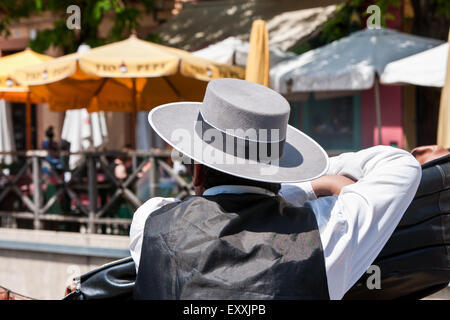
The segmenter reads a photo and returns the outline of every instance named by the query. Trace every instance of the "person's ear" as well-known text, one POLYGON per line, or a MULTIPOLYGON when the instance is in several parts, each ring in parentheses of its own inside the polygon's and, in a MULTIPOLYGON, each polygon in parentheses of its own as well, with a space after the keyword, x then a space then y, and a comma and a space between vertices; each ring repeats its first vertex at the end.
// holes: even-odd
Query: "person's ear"
POLYGON ((196 195, 202 195, 205 189, 204 186, 204 172, 205 167, 201 164, 194 164, 193 181, 193 183, 196 195))

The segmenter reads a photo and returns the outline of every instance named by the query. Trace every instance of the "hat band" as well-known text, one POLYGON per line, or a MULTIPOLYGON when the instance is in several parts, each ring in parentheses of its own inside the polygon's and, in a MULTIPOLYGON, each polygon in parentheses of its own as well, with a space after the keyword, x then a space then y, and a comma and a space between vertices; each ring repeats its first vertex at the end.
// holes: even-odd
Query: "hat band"
MULTIPOLYGON (((278 160, 282 156, 285 142, 285 139, 277 141, 257 141, 258 136, 255 129, 245 131, 250 137, 254 132, 253 139, 237 137, 237 136, 230 133, 235 132, 230 129, 225 132, 211 125, 206 121, 204 119, 200 111, 195 126, 195 131, 198 137, 204 142, 218 150, 232 156, 248 160, 253 160, 259 162, 269 162, 278 160)), ((266 132, 266 136, 273 137, 279 134, 279 129, 270 129, 272 132, 266 132)), ((260 129, 259 135, 261 135, 261 130, 267 130, 265 129, 260 129)))

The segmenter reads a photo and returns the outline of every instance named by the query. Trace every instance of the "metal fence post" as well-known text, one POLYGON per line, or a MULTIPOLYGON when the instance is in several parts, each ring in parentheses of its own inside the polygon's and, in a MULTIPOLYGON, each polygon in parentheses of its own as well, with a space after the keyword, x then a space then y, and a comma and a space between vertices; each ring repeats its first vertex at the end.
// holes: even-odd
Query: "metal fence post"
POLYGON ((97 186, 97 172, 95 159, 92 154, 87 155, 88 179, 88 185, 89 205, 88 228, 88 233, 95 233, 95 225, 94 221, 97 210, 97 201, 98 197, 97 186))
POLYGON ((137 157, 134 153, 132 156, 132 171, 134 172, 136 170, 137 166, 137 157))
POLYGON ((155 155, 151 155, 150 158, 150 198, 161 195, 160 194, 160 188, 159 169, 159 165, 155 155))
POLYGON ((33 196, 34 208, 33 206, 34 220, 33 225, 34 229, 41 229, 40 220, 40 211, 42 203, 42 188, 41 181, 42 183, 41 168, 41 163, 40 158, 36 155, 32 155, 32 169, 33 183, 34 189, 33 196))

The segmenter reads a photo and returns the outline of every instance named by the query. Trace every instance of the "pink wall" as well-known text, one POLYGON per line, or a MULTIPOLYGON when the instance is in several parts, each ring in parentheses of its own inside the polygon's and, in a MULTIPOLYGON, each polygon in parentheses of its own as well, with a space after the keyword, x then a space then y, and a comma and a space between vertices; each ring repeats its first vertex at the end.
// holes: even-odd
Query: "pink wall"
MULTIPOLYGON (((402 108, 402 86, 388 86, 380 85, 381 125, 382 123, 382 145, 391 145, 391 143, 396 143, 399 148, 403 148, 402 108)), ((361 95, 361 147, 363 148, 373 146, 378 144, 378 130, 376 120, 376 114, 374 88, 363 91, 361 95)))
MULTIPOLYGON (((402 86, 386 86, 380 85, 380 99, 382 123, 382 145, 389 145, 392 143, 397 143, 398 147, 403 148, 402 107, 402 86)), ((378 144, 378 130, 376 122, 376 112, 375 105, 374 88, 362 92, 361 99, 361 148, 373 146, 378 144)), ((402 25, 403 0, 400 7, 390 7, 388 11, 395 18, 386 20, 387 28, 397 29, 401 29, 402 25)))

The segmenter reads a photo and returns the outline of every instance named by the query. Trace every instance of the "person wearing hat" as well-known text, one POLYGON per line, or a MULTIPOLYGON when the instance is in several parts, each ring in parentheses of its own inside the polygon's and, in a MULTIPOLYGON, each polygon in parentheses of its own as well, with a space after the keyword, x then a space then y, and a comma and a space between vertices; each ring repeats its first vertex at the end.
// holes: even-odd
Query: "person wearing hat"
POLYGON ((134 295, 138 299, 340 299, 371 265, 393 232, 414 196, 421 177, 421 165, 406 151, 386 146, 378 146, 329 158, 320 145, 299 130, 288 125, 290 107, 285 98, 267 87, 238 79, 218 79, 209 82, 202 102, 183 102, 166 104, 153 109, 149 114, 149 122, 158 135, 177 150, 171 157, 193 163, 193 181, 196 195, 182 200, 157 197, 149 199, 135 212, 130 230, 130 250, 137 272, 134 295))

